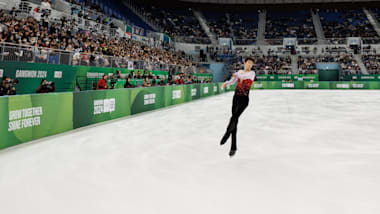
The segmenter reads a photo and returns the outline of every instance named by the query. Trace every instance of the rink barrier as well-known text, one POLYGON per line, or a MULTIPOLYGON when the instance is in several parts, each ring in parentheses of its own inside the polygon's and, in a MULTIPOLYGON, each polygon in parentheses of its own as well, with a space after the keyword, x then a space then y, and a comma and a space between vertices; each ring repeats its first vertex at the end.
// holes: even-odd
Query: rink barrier
POLYGON ((110 120, 157 109, 223 93, 234 89, 232 88, 221 90, 221 83, 211 83, 209 84, 201 84, 173 86, 108 90, 98 91, 92 91, 43 94, 20 95, 7 97, 0 97, 0 110, 2 117, 0 121, 0 149, 2 149, 33 140, 69 131, 78 128, 110 120))
POLYGON ((343 89, 341 90, 346 89, 346 90, 351 89, 380 89, 380 81, 359 81, 353 82, 355 81, 348 82, 350 81, 334 82, 321 82, 315 81, 311 82, 307 81, 287 82, 275 81, 269 82, 265 81, 261 81, 259 82, 254 82, 252 85, 251 89, 255 90, 262 89, 343 89))
MULTIPOLYGON (((223 93, 227 91, 233 91, 236 86, 230 86, 223 90, 221 88, 221 83, 201 84, 157 87, 108 90, 43 94, 37 94, 21 95, 6 97, 0 97, 0 112, 2 116, 0 122, 0 149, 2 149, 33 140, 65 132, 82 127, 102 122, 157 109, 223 93)), ((292 83, 275 81, 271 82, 264 81, 260 82, 256 82, 252 85, 252 89, 346 89, 380 89, 380 82, 369 81, 365 82, 303 82, 301 81, 292 83)))

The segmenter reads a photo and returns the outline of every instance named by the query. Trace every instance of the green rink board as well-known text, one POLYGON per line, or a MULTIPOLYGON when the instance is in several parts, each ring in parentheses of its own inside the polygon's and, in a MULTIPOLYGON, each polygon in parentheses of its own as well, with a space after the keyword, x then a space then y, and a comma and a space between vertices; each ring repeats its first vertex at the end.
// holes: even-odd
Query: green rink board
MULTIPOLYGON (((22 95, 7 97, 0 97, 0 112, 2 116, 0 123, 0 149, 2 149, 22 143, 97 123, 157 109, 173 105, 175 105, 235 90, 236 85, 231 85, 224 89, 221 88, 222 83, 210 83, 208 84, 200 84, 157 87, 123 89, 92 91, 43 94, 22 95)), ((252 86, 252 90, 269 89, 380 89, 380 82, 371 81, 353 82, 312 82, 300 81, 296 82, 266 81, 255 82, 252 86)))
POLYGON ((269 82, 265 81, 258 81, 260 82, 255 82, 253 83, 251 88, 254 90, 267 89, 342 89, 340 90, 349 89, 380 89, 380 80, 379 82, 371 81, 361 81, 351 82, 347 81, 337 82, 320 82, 316 81, 312 82, 301 81, 295 82, 287 82, 273 81, 269 82))
POLYGON ((315 74, 300 74, 282 75, 262 75, 258 74, 256 77, 258 81, 280 81, 285 80, 300 81, 298 80, 311 81, 309 80, 317 81, 319 80, 319 76, 315 74))
POLYGON ((161 108, 179 104, 222 93, 226 91, 220 89, 221 83, 216 84, 211 83, 209 84, 177 85, 173 86, 141 88, 107 90, 42 94, 21 95, 6 97, 0 97, 0 112, 3 116, 0 122, 0 149, 2 149, 33 140, 93 124, 161 108))
POLYGON ((0 122, 0 149, 19 144, 25 142, 56 134, 68 131, 73 129, 73 93, 56 93, 52 94, 28 95, 5 97, 0 97, 0 111, 3 116, 0 122))

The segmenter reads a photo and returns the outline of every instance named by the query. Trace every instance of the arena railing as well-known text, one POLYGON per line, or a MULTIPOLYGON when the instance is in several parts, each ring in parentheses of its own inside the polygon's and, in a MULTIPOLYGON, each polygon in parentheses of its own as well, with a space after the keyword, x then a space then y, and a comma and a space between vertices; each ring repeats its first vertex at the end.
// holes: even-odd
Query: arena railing
POLYGON ((168 64, 156 62, 150 62, 142 60, 134 60, 124 57, 117 57, 100 54, 82 53, 71 51, 67 51, 47 48, 43 48, 25 45, 22 45, 10 43, 0 43, 0 61, 12 61, 33 63, 52 64, 57 64, 77 66, 109 67, 116 68, 126 68, 144 70, 168 71, 175 72, 196 73, 196 66, 191 66, 168 64))
MULTIPOLYGON (((322 40, 315 38, 297 38, 297 41, 298 45, 316 45, 320 44, 329 45, 347 45, 347 38, 327 38, 323 40, 322 40)), ((211 41, 207 38, 182 37, 176 37, 175 40, 177 42, 187 43, 204 44, 209 44, 211 41)), ((233 39, 233 44, 236 45, 256 45, 258 41, 255 39, 233 39)), ((264 41, 264 45, 271 46, 276 46, 283 45, 283 39, 265 39, 264 41)), ((376 44, 380 44, 380 38, 375 37, 377 38, 361 38, 363 42, 363 44, 367 45, 376 44)))
POLYGON ((174 38, 175 42, 180 43, 184 43, 201 44, 211 44, 211 40, 207 37, 176 37, 174 38))
POLYGON ((255 45, 257 41, 257 39, 233 39, 233 44, 236 45, 255 45))

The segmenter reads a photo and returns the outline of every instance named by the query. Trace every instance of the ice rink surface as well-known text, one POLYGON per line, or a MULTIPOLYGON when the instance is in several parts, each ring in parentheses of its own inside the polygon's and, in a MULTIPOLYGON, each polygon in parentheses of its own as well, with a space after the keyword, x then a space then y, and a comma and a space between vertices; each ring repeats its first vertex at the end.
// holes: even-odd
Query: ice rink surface
POLYGON ((233 159, 228 158, 229 142, 223 147, 219 146, 219 141, 225 130, 231 111, 232 93, 225 94, 169 108, 103 124, 34 142, 0 152, 0 213, 5 214, 158 214, 234 214, 238 213, 261 214, 380 214, 380 91, 319 91, 268 90, 251 92, 249 106, 241 117, 238 130, 238 152, 233 159))

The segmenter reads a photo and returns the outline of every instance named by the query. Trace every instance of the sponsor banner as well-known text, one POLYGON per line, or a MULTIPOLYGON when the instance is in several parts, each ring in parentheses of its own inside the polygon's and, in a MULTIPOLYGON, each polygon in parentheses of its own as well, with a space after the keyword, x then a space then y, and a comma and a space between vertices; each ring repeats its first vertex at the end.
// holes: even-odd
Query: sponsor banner
POLYGON ((344 79, 346 81, 380 81, 380 75, 347 75, 349 76, 345 76, 344 79))
MULTIPOLYGON (((130 100, 131 108, 130 106, 131 112, 131 114, 135 114, 152 110, 158 109, 172 104, 173 103, 172 96, 172 92, 171 87, 150 87, 146 88, 137 88, 126 91, 131 91, 130 100)), ((119 89, 122 90, 123 92, 123 89, 119 89)))
POLYGON ((295 88, 295 84, 293 83, 282 83, 281 87, 284 88, 295 88))
POLYGON ((257 81, 281 81, 285 80, 300 81, 309 81, 314 80, 312 81, 317 81, 319 80, 319 76, 318 75, 310 74, 304 74, 306 75, 298 74, 294 74, 290 75, 256 75, 257 81))
POLYGON ((73 128, 73 93, 54 93, 52 94, 28 95, 4 97, 0 98, 0 113, 5 116, 0 121, 0 149, 16 145, 25 142, 60 133, 74 129, 73 128))
POLYGON ((185 93, 184 86, 171 86, 171 104, 173 105, 183 103, 185 102, 185 93))
POLYGON ((191 90, 191 98, 192 100, 199 99, 201 96, 201 84, 194 84, 190 86, 191 90))
POLYGON ((205 97, 210 96, 214 94, 213 89, 213 84, 207 83, 209 84, 201 84, 201 97, 205 97))
MULTIPOLYGON (((131 114, 130 109, 130 97, 131 91, 124 89, 120 89, 118 90, 113 90, 91 91, 76 93, 74 93, 74 100, 73 104, 74 112, 73 116, 74 128, 78 128, 96 123, 114 119, 127 116, 131 114)), ((148 99, 144 102, 152 102, 151 99, 148 99)))

